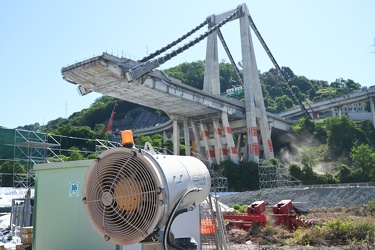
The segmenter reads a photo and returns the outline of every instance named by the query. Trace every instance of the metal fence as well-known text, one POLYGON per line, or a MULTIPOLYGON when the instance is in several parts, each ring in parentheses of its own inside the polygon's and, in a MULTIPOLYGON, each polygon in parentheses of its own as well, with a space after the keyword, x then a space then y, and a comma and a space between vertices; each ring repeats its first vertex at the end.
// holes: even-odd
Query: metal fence
POLYGON ((330 184, 323 184, 307 185, 303 185, 304 188, 336 188, 341 187, 345 188, 350 187, 370 187, 375 186, 375 182, 363 182, 359 183, 348 183, 330 184))

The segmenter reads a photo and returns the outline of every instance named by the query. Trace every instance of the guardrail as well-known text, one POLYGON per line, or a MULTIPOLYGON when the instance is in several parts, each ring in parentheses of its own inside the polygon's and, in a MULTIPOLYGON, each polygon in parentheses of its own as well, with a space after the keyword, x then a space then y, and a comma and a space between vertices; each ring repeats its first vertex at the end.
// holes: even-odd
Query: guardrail
POLYGON ((344 188, 351 187, 370 187, 375 186, 375 182, 362 182, 360 183, 348 183, 330 184, 320 184, 308 185, 304 185, 301 187, 306 188, 335 188, 340 187, 344 188))

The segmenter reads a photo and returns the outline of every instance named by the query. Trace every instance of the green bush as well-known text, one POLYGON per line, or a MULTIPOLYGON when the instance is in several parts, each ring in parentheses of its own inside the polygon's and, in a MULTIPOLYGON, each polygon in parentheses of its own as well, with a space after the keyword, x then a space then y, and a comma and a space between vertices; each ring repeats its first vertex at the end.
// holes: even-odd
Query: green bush
POLYGON ((233 207, 236 211, 239 211, 241 207, 242 206, 238 204, 234 204, 233 207))
POLYGON ((375 213, 375 201, 370 201, 369 203, 368 201, 368 207, 369 211, 373 216, 375 213))
POLYGON ((289 243, 294 244, 307 246, 305 245, 324 245, 321 236, 321 232, 319 227, 318 226, 314 226, 312 227, 305 228, 301 227, 299 228, 294 231, 293 236, 289 241, 289 243))
POLYGON ((365 217, 358 219, 354 220, 350 218, 340 219, 334 219, 327 221, 321 226, 316 226, 304 228, 305 227, 298 228, 295 232, 294 230, 293 236, 289 241, 290 244, 305 245, 343 245, 355 243, 374 243, 375 231, 375 225, 374 220, 367 217, 365 217))
POLYGON ((334 245, 336 245, 344 243, 348 243, 352 237, 354 228, 354 221, 351 219, 333 219, 324 223, 321 227, 321 233, 323 238, 330 243, 334 245))

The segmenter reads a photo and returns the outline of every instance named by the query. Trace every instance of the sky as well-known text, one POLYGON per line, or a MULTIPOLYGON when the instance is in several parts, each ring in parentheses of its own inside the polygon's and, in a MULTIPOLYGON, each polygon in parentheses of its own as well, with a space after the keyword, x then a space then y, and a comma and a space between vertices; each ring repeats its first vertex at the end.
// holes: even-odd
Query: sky
MULTIPOLYGON (((219 14, 234 9, 240 4, 245 3, 259 31, 279 65, 290 67, 295 74, 316 80, 323 80, 330 83, 340 78, 353 80, 363 86, 375 86, 375 0, 283 0, 256 0, 248 1, 200 0, 178 1, 169 0, 147 1, 112 0, 104 1, 81 0, 49 1, 36 0, 34 1, 0 1, 0 94, 0 126, 11 128, 37 123, 44 126, 50 121, 60 117, 67 118, 73 113, 89 107, 101 95, 95 92, 80 97, 75 86, 63 80, 61 74, 62 67, 99 55, 104 52, 137 60, 165 46, 199 25, 210 15, 219 14)), ((241 61, 239 24, 237 20, 224 25, 221 30, 235 61, 241 61)), ((185 62, 192 62, 205 59, 206 39, 158 68, 163 70, 185 62)), ((263 73, 274 67, 253 32, 252 36, 258 69, 263 73)), ((175 49, 202 34, 208 28, 204 27, 200 31, 178 45, 175 49)), ((229 61, 220 44, 219 60, 229 61)))

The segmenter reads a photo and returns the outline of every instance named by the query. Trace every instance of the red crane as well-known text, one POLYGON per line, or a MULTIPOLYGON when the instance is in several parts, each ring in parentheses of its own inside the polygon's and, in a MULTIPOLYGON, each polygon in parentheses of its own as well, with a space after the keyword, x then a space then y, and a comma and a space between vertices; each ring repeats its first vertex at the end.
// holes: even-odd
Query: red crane
POLYGON ((113 108, 110 118, 108 122, 107 128, 107 132, 111 132, 112 130, 112 125, 114 118, 115 114, 115 110, 117 106, 118 100, 119 99, 117 99, 113 108))

